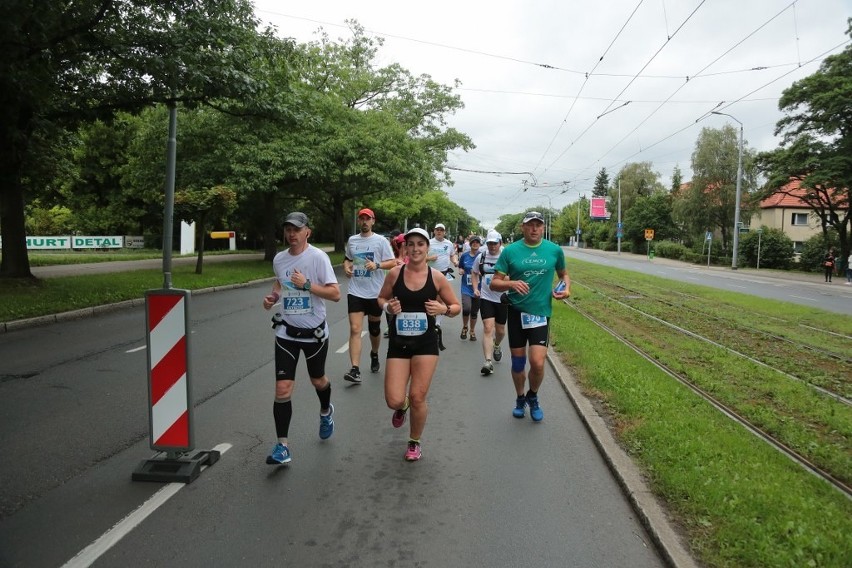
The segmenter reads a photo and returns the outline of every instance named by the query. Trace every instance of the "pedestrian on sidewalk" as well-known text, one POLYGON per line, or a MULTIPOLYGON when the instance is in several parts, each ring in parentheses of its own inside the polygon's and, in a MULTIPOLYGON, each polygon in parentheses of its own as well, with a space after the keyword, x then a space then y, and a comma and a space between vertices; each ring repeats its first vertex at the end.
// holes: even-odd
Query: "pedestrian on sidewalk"
POLYGON ((552 313, 552 299, 562 299, 570 296, 570 279, 565 267, 565 257, 561 247, 548 240, 544 240, 544 218, 540 212, 532 211, 525 214, 522 223, 523 238, 504 248, 495 266, 496 273, 491 282, 491 289, 498 292, 506 292, 508 303, 508 334, 512 363, 511 372, 517 396, 513 416, 517 418, 524 418, 525 408, 529 405, 531 418, 537 422, 543 420, 543 412, 540 406, 538 393, 544 377, 544 366, 549 340, 549 320, 552 313), (562 281, 553 289, 554 275, 562 281), (530 365, 528 376, 526 369, 527 359, 530 365))
POLYGON ((308 217, 302 212, 293 212, 286 216, 284 223, 284 235, 288 248, 274 256, 273 267, 276 278, 270 294, 264 297, 262 304, 267 311, 277 304, 278 310, 273 318, 275 333, 275 393, 273 415, 278 441, 265 461, 269 464, 286 464, 292 460, 288 438, 292 414, 292 394, 294 389, 296 368, 301 351, 305 354, 308 375, 320 402, 320 420, 319 437, 327 440, 334 432, 333 407, 331 403, 331 384, 325 373, 325 366, 328 350, 329 329, 326 319, 325 301, 339 302, 340 294, 338 282, 328 255, 307 242, 311 234, 308 217))
POLYGON ((826 254, 823 261, 823 265, 825 278, 825 282, 830 283, 832 282, 832 276, 834 271, 835 265, 835 261, 834 250, 830 249, 826 254))
POLYGON ((408 461, 417 461, 422 457, 421 440, 428 414, 427 396, 438 361, 439 353, 436 317, 440 315, 452 317, 460 313, 461 307, 447 279, 439 270, 429 267, 426 260, 430 246, 428 233, 424 229, 414 228, 406 232, 406 247, 410 261, 390 270, 380 291, 378 300, 383 310, 394 316, 389 338, 385 371, 385 397, 387 406, 393 410, 392 425, 398 429, 405 423, 407 411, 411 411, 409 439, 404 458, 408 461))

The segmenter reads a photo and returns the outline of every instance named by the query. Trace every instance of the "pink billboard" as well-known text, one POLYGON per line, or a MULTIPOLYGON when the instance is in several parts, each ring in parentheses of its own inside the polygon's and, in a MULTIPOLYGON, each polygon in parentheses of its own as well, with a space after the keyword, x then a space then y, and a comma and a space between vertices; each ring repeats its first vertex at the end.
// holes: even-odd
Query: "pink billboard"
POLYGON ((609 219, 611 215, 607 212, 606 203, 607 199, 604 197, 592 197, 590 207, 590 217, 593 219, 609 219))

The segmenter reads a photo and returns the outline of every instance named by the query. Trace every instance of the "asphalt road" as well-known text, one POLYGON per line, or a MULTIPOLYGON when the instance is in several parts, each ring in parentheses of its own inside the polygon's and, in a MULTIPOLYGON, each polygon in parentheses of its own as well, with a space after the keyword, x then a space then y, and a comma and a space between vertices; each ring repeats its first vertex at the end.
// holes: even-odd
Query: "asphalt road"
POLYGON ((174 494, 165 499, 159 483, 131 482, 131 471, 152 454, 149 448, 144 310, 137 306, 89 318, 0 333, 0 393, 4 406, 0 426, 0 566, 60 566, 85 550, 77 565, 114 566, 510 566, 657 567, 665 564, 607 463, 585 421, 595 421, 594 413, 571 399, 551 369, 540 392, 546 420, 537 424, 510 416, 514 398, 507 358, 492 377, 480 377, 481 344, 459 340, 460 318, 444 320, 449 349, 443 352, 430 395, 430 417, 423 440, 424 459, 414 464, 402 460, 408 431, 393 429, 383 400, 382 375, 366 372, 363 385, 351 385, 340 378, 348 366, 345 298, 329 310, 332 338, 327 370, 333 382, 336 432, 329 441, 318 439, 318 404, 300 361, 291 431, 293 462, 284 468, 264 464, 275 437, 271 413, 273 386, 273 334, 259 302, 269 283, 192 296, 190 304, 196 447, 229 449, 192 484, 166 485, 174 494), (112 528, 114 545, 88 548, 112 528), (128 516, 146 503, 141 520, 128 516), (148 501, 163 497, 158 507, 148 501))
POLYGON ((569 274, 571 258, 665 278, 709 287, 812 307, 840 314, 852 315, 852 286, 845 284, 845 277, 835 277, 832 283, 825 283, 823 275, 776 270, 741 268, 737 270, 725 267, 698 265, 661 258, 650 260, 647 256, 569 247, 563 247, 569 260, 569 274))

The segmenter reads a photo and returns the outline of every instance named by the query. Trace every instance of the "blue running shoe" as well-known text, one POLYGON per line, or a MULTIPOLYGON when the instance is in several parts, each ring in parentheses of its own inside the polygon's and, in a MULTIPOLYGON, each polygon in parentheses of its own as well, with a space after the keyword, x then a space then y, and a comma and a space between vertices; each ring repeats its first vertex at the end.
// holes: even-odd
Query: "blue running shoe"
POLYGON ((288 447, 278 442, 270 454, 266 459, 266 463, 273 465, 290 463, 291 459, 291 455, 288 447))
POLYGON ((534 422, 540 422, 543 418, 543 411, 540 407, 538 397, 537 395, 531 397, 527 397, 527 403, 530 408, 530 416, 534 422))
POLYGON ((513 411, 513 416, 516 418, 523 418, 525 415, 525 408, 527 404, 526 396, 522 395, 517 397, 516 401, 516 405, 513 411))
POLYGON ((333 404, 330 404, 330 408, 328 416, 320 415, 319 437, 324 440, 330 438, 334 431, 334 422, 333 417, 334 409, 333 404))

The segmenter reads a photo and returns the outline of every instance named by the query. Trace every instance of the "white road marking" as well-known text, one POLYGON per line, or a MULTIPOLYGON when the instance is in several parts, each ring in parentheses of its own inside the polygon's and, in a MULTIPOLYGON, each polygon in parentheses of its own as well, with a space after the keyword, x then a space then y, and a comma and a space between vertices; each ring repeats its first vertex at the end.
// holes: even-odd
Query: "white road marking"
MULTIPOLYGON (((135 510, 129 514, 96 540, 63 565, 63 568, 88 568, 101 556, 139 525, 143 521, 184 487, 185 483, 175 482, 165 486, 153 495, 135 510)), ((228 443, 222 443, 213 448, 223 454, 233 446, 228 443)), ((201 467, 202 471, 210 466, 205 465, 201 467)))
POLYGON ((148 347, 145 345, 132 349, 128 350, 127 349, 126 353, 134 353, 143 350, 144 350, 148 347))
POLYGON ((818 300, 814 298, 812 298, 805 297, 794 295, 790 295, 790 297, 795 298, 813 302, 818 300))
MULTIPOLYGON (((336 351, 337 354, 339 354, 347 352, 349 348, 349 342, 347 341, 343 346, 336 351)), ((367 330, 362 330, 361 335, 362 338, 367 334, 367 330)))

